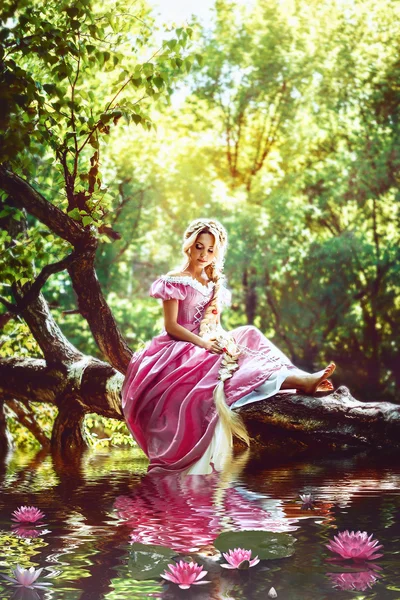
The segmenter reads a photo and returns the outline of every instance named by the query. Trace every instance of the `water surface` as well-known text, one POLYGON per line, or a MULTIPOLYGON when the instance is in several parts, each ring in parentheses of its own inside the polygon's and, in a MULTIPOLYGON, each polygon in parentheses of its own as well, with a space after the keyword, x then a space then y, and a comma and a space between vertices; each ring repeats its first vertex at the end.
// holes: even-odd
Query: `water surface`
POLYGON ((40 580, 46 572, 53 584, 49 591, 16 589, 0 579, 0 598, 75 600, 133 600, 145 598, 264 599, 272 586, 277 590, 279 600, 367 598, 400 600, 400 467, 397 460, 364 454, 354 456, 314 457, 292 460, 272 461, 264 454, 245 453, 238 456, 225 473, 185 478, 146 475, 147 461, 130 450, 113 449, 88 452, 74 462, 57 459, 46 453, 31 455, 19 452, 9 456, 0 473, 0 573, 10 575, 15 565, 44 567, 40 580), (239 531, 248 529, 289 533, 296 538, 294 555, 288 558, 262 562, 247 571, 227 571, 220 568, 212 541, 223 531, 239 531), (187 557, 191 556, 203 562, 210 584, 185 590, 162 583, 161 579, 138 581, 135 575, 135 556, 131 550, 134 543, 164 545, 187 557), (346 529, 368 531, 384 545, 383 557, 350 574, 328 561, 334 555, 324 546, 338 532, 346 529), (34 505, 46 513, 42 526, 20 529, 12 527, 11 512, 22 505, 34 505), (298 494, 312 492, 317 500, 315 510, 304 510, 298 494))

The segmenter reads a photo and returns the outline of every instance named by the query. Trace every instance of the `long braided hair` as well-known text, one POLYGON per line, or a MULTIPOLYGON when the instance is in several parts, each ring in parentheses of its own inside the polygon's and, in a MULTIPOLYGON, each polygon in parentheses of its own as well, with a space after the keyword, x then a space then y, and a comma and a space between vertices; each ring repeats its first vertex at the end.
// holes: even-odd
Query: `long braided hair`
POLYGON ((182 249, 183 253, 188 260, 188 265, 190 260, 190 249, 196 242, 199 235, 203 233, 210 233, 214 238, 214 258, 211 264, 206 266, 204 270, 209 279, 215 283, 213 298, 207 307, 200 325, 199 335, 203 337, 207 329, 207 325, 218 321, 218 315, 220 308, 220 301, 221 289, 225 278, 223 274, 224 261, 224 257, 227 244, 227 234, 226 230, 221 223, 213 219, 196 219, 190 223, 184 234, 184 239, 182 249))
MULTIPOLYGON (((214 238, 214 259, 204 270, 209 279, 215 283, 213 297, 207 307, 200 323, 199 332, 200 337, 204 337, 208 331, 210 325, 219 323, 220 301, 222 287, 225 279, 223 274, 224 258, 227 245, 227 231, 220 222, 214 219, 196 219, 190 223, 184 234, 182 250, 187 262, 184 268, 188 266, 190 259, 190 249, 196 242, 199 235, 203 233, 210 233, 214 238)), ((239 414, 229 409, 226 403, 224 391, 224 381, 233 375, 233 369, 228 375, 222 360, 219 376, 220 380, 214 391, 214 401, 224 429, 231 439, 233 435, 243 440, 248 446, 250 445, 249 436, 245 425, 239 414), (224 370, 224 377, 220 376, 224 370)))

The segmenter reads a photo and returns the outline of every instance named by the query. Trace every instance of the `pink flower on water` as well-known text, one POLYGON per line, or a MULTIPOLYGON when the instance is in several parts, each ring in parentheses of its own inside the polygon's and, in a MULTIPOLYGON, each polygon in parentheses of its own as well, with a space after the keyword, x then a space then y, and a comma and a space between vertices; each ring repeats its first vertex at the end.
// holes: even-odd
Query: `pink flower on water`
POLYGON ((338 536, 334 536, 334 540, 327 544, 326 545, 329 550, 340 555, 343 559, 366 560, 373 560, 381 557, 383 554, 375 554, 376 551, 384 547, 376 540, 372 541, 373 533, 369 537, 367 532, 356 531, 356 532, 347 530, 339 533, 338 536))
POLYGON ((167 580, 178 585, 182 589, 188 589, 192 585, 196 585, 210 583, 209 581, 199 581, 207 575, 208 571, 204 571, 201 566, 193 562, 188 563, 182 560, 175 565, 171 564, 167 565, 172 573, 166 571, 160 576, 167 580))
POLYGON ((313 509, 314 507, 315 500, 311 493, 307 493, 309 494, 299 494, 300 497, 303 503, 301 508, 306 510, 309 509, 313 509))
POLYGON ((329 573, 327 574, 331 581, 333 586, 342 590, 351 591, 351 590, 364 591, 372 587, 381 576, 380 574, 376 573, 372 569, 368 569, 365 571, 354 573, 329 573))
POLYGON ((12 520, 22 523, 34 523, 41 519, 45 516, 39 509, 33 506, 22 506, 15 511, 11 514, 13 515, 12 520))
POLYGON ((17 568, 13 572, 15 578, 12 578, 5 575, 2 575, 5 579, 15 584, 19 587, 23 587, 31 589, 37 588, 41 588, 45 589, 47 585, 48 586, 53 585, 49 582, 43 583, 35 583, 37 579, 42 572, 43 568, 36 569, 33 567, 26 569, 17 564, 17 568))
POLYGON ((223 553, 224 558, 228 561, 229 564, 221 564, 221 567, 229 569, 243 569, 248 568, 254 566, 260 562, 257 556, 251 560, 251 550, 248 550, 240 548, 235 548, 233 551, 229 549, 228 553, 223 553))

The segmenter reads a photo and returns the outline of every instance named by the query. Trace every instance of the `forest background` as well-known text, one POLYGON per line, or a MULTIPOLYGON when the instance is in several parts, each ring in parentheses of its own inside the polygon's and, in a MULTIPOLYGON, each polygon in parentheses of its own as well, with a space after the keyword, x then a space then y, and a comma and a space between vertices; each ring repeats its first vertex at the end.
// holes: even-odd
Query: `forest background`
MULTIPOLYGON (((301 368, 311 371, 333 359, 338 365, 334 385, 346 384, 357 399, 400 401, 399 199, 400 7, 396 0, 257 0, 247 4, 218 0, 207 28, 195 22, 159 28, 149 5, 140 0, 59 2, 31 0, 6 0, 0 10, 0 270, 1 276, 0 401, 10 435, 18 445, 46 445, 67 394, 24 394, 15 382, 20 378, 32 392, 43 365, 70 365, 84 355, 98 358, 123 372, 129 353, 122 338, 133 352, 162 329, 162 306, 147 295, 152 280, 181 264, 181 236, 191 218, 216 216, 227 228, 230 241, 224 270, 234 301, 223 317, 225 329, 254 323, 301 368), (178 93, 183 82, 186 94, 178 93)), ((89 410, 87 405, 77 419, 91 445, 134 443, 121 420, 109 419, 110 411, 89 410)))

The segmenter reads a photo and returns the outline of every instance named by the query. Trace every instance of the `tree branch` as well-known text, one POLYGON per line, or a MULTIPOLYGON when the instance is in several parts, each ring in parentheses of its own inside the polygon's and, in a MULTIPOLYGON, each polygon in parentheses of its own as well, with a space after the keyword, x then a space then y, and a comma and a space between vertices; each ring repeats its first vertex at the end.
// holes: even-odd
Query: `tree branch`
MULTIPOLYGON (((44 266, 39 275, 30 286, 25 294, 18 300, 17 304, 12 304, 8 303, 7 307, 12 311, 19 314, 38 297, 41 289, 52 274, 65 270, 73 261, 77 260, 79 255, 75 251, 60 261, 44 266)), ((25 285, 29 287, 29 283, 25 285)))
POLYGON ((46 436, 36 420, 35 415, 25 403, 19 402, 13 399, 8 399, 6 402, 7 406, 12 410, 22 425, 27 428, 30 432, 41 445, 43 448, 50 449, 50 439, 46 436))
POLYGON ((26 181, 2 164, 0 167, 0 188, 19 200, 29 213, 37 218, 59 236, 74 245, 82 244, 87 237, 87 232, 76 222, 58 208, 49 202, 26 181))

